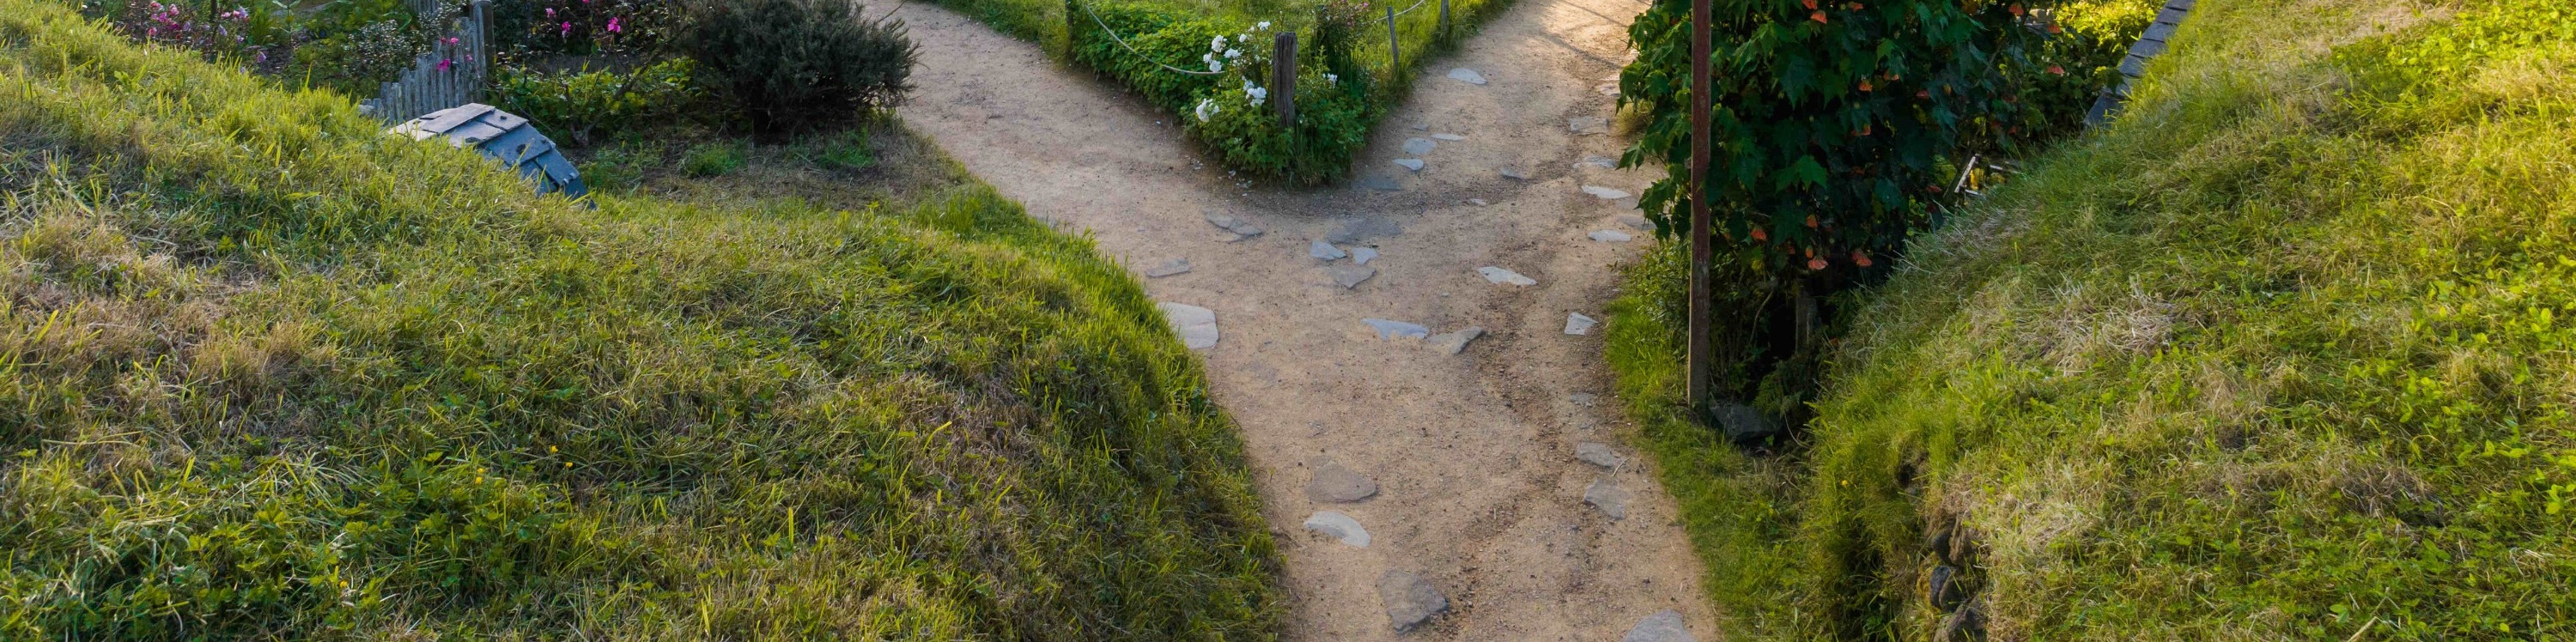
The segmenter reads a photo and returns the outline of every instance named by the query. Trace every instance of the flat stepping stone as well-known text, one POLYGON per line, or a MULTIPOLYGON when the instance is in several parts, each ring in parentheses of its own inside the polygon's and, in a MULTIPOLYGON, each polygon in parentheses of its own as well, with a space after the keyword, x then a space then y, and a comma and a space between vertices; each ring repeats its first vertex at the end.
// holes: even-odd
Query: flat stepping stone
POLYGON ((1345 251, 1331 244, 1321 240, 1310 241, 1309 256, 1316 259, 1327 261, 1337 260, 1349 256, 1345 251))
POLYGON ((1682 616, 1677 610, 1667 609, 1645 617, 1621 638, 1620 642, 1699 642, 1689 631, 1682 616))
POLYGON ((1570 313, 1564 327, 1564 333, 1568 335, 1584 335, 1598 324, 1597 320, 1579 313, 1570 313))
POLYGON ((1590 167, 1601 169, 1615 169, 1617 165, 1617 160, 1613 158, 1598 156, 1587 156, 1583 159, 1575 164, 1576 168, 1590 167))
POLYGON ((1513 167, 1504 167, 1499 169, 1499 174, 1504 178, 1516 180, 1528 180, 1529 176, 1521 170, 1513 167))
POLYGON ((1626 233, 1613 230, 1596 230, 1587 235, 1591 240, 1599 242, 1627 242, 1633 240, 1632 236, 1626 233))
POLYGON ((1225 231, 1244 238, 1262 235, 1265 231, 1253 224, 1231 215, 1213 212, 1208 212, 1203 215, 1207 222, 1225 231))
POLYGON ((1421 159, 1407 158, 1402 159, 1396 159, 1391 162, 1410 171, 1419 172, 1425 167, 1425 163, 1421 159))
POLYGON ((1427 327, 1417 324, 1406 322, 1373 318, 1367 318, 1362 321, 1376 330, 1380 339, 1390 339, 1399 337, 1420 338, 1427 337, 1429 333, 1427 327))
POLYGON ((1361 188, 1379 191, 1401 191, 1401 187, 1394 178, 1380 175, 1370 175, 1357 180, 1356 185, 1361 188))
POLYGON ((1608 477, 1599 477, 1586 490, 1583 497, 1585 503, 1593 506, 1614 521, 1624 519, 1628 503, 1632 497, 1631 493, 1620 488, 1608 477))
POLYGON ((1386 218, 1347 217, 1337 221, 1335 225, 1324 237, 1325 241, 1337 244, 1355 244, 1370 238, 1400 235, 1403 230, 1399 224, 1386 218))
POLYGON ((1175 258, 1154 267, 1146 269, 1143 273, 1150 278, 1162 278, 1190 272, 1193 268, 1186 258, 1175 258))
POLYGON ((1408 138, 1402 145, 1402 149, 1405 153, 1413 155, 1421 155, 1426 154, 1436 149, 1437 143, 1429 138, 1408 138))
POLYGON ((1318 462, 1312 478, 1304 489, 1311 501, 1334 503, 1353 503, 1374 496, 1380 489, 1375 482, 1330 458, 1324 458, 1318 462))
POLYGON ((1584 193, 1592 195, 1604 200, 1613 200, 1630 197, 1631 193, 1608 187, 1595 185, 1585 185, 1581 189, 1584 193))
POLYGON ((1624 463, 1624 458, 1611 447, 1606 444, 1595 442, 1579 442, 1576 447, 1575 452, 1578 460, 1607 469, 1616 469, 1624 463))
POLYGON ((1477 268, 1477 272, 1492 284, 1508 284, 1518 286, 1531 286, 1537 284, 1536 280, 1507 269, 1491 266, 1477 268))
POLYGON ((1462 135, 1449 133, 1434 133, 1432 138, 1442 141, 1447 141, 1454 142, 1466 140, 1466 137, 1462 135))
POLYGON ((1596 86, 1596 91, 1604 96, 1615 97, 1621 93, 1618 83, 1614 82, 1610 83, 1604 83, 1596 86))
POLYGON ((1334 282, 1345 289, 1351 289, 1373 277, 1377 272, 1376 268, 1363 267, 1355 265, 1337 265, 1329 268, 1329 273, 1334 282))
POLYGON ((1195 350, 1211 348, 1219 342, 1220 336, 1214 311, 1203 307, 1171 302, 1160 302, 1157 307, 1165 316, 1169 324, 1187 348, 1195 350))
POLYGON ((1465 199, 1464 203, 1469 205, 1481 207, 1489 205, 1489 202, 1484 199, 1478 198, 1465 199))
POLYGON ((1489 81, 1478 72, 1467 67, 1454 68, 1447 73, 1448 78, 1474 85, 1486 85, 1489 81))
POLYGON ((1445 597, 1425 579, 1413 573, 1399 570, 1389 570, 1378 579, 1376 586, 1393 628, 1399 632, 1408 631, 1447 610, 1449 604, 1445 597))
POLYGON ((1425 342, 1435 349, 1449 355, 1455 355, 1461 353, 1469 343, 1483 335, 1484 331, 1481 327, 1471 326, 1457 331, 1428 337, 1425 342))
POLYGON ((1576 135, 1591 135, 1606 134, 1608 130, 1608 119, 1604 117, 1571 117, 1569 121, 1569 129, 1576 135))
POLYGON ((1366 265, 1381 254, 1375 249, 1367 247, 1354 247, 1349 250, 1350 255, 1355 265, 1366 265))
POLYGON ((1594 406, 1597 398, 1597 396, 1591 393, 1575 393, 1568 396, 1569 401, 1579 406, 1588 407, 1594 406))
POLYGON ((1366 548, 1371 542, 1370 535, 1356 520, 1342 513, 1334 511, 1318 511, 1303 522, 1304 528, 1332 537, 1344 544, 1357 548, 1366 548))
POLYGON ((1622 215, 1616 219, 1618 223, 1640 231, 1652 231, 1655 225, 1645 217, 1637 215, 1622 215))

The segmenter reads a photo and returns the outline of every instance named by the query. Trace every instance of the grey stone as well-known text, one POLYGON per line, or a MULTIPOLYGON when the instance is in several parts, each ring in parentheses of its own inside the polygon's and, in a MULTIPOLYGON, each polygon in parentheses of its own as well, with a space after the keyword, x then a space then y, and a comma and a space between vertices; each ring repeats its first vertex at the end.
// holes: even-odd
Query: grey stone
POLYGON ((1589 167, 1601 169, 1615 169, 1617 165, 1617 160, 1613 158, 1600 156, 1587 156, 1576 164, 1576 168, 1589 167))
POLYGON ((1381 191, 1401 191, 1401 187, 1394 178, 1381 175, 1370 175, 1363 177, 1356 182, 1357 186, 1366 189, 1381 191))
POLYGON ((1449 605, 1445 597, 1425 579, 1413 573, 1399 570, 1389 570, 1378 579, 1376 587, 1390 619, 1391 624, 1396 631, 1407 631, 1446 611, 1449 605))
POLYGON ((1359 548, 1366 548, 1371 542, 1370 535, 1356 520, 1344 514, 1333 511, 1319 511, 1304 521, 1303 526, 1307 529, 1335 538, 1344 544, 1359 548))
POLYGON ((1313 477, 1304 489, 1311 501, 1334 503, 1348 503, 1361 501, 1375 495, 1379 489, 1375 482, 1330 458, 1317 460, 1313 477))
POLYGON ((1353 247, 1349 251, 1355 265, 1366 265, 1380 254, 1376 249, 1367 247, 1353 247))
POLYGON ((1477 272, 1492 284, 1507 284, 1519 286, 1529 286, 1536 285, 1536 280, 1507 269, 1491 266, 1477 268, 1477 272))
POLYGON ((1590 407, 1594 406, 1597 398, 1593 393, 1575 393, 1568 396, 1568 400, 1576 405, 1584 407, 1590 407))
POLYGON ((1158 278, 1172 276, 1189 272, 1193 268, 1186 258, 1174 258, 1159 265, 1148 269, 1143 272, 1148 278, 1158 278))
POLYGON ((1410 128, 1417 131, 1428 131, 1429 127, 1428 122, 1415 122, 1410 125, 1410 128))
POLYGON ((1195 350, 1213 347, 1218 343, 1220 336, 1214 312, 1206 308, 1191 305, 1169 302, 1160 302, 1157 307, 1166 317, 1169 324, 1187 348, 1195 350))
POLYGON ((1612 520, 1624 519, 1628 502, 1632 497, 1631 493, 1620 488, 1608 477, 1600 477, 1588 487, 1583 496, 1584 502, 1597 508, 1612 520))
POLYGON ((1615 81, 1611 83, 1604 83, 1596 86, 1596 92, 1605 96, 1616 97, 1621 93, 1619 86, 1615 81))
POLYGON ((1578 460, 1605 468, 1616 469, 1624 463, 1624 459, 1611 447, 1605 444, 1597 442, 1579 442, 1576 447, 1575 453, 1578 460))
POLYGON ((1421 325, 1407 322, 1373 318, 1367 318, 1362 321, 1375 329, 1381 339, 1390 339, 1399 337, 1420 338, 1427 337, 1429 333, 1427 328, 1421 325))
POLYGON ((1583 192, 1605 200, 1614 200, 1629 197, 1631 193, 1624 191, 1604 186, 1586 185, 1581 188, 1583 192))
POLYGON ((1221 229, 1241 237, 1249 237, 1261 235, 1265 231, 1251 223, 1230 215, 1214 212, 1206 212, 1203 216, 1207 222, 1221 229))
POLYGON ((1423 160, 1411 158, 1394 159, 1392 163, 1411 171, 1419 172, 1426 166, 1423 160))
POLYGON ((1418 156, 1429 153, 1437 148, 1437 143, 1430 139, 1418 138, 1409 138, 1402 144, 1402 149, 1405 153, 1418 156))
POLYGON ((1709 410, 1711 417, 1729 438, 1741 440, 1766 436, 1776 432, 1777 428, 1763 412, 1744 404, 1728 402, 1719 402, 1712 405, 1709 410))
POLYGON ((1572 132, 1579 135, 1607 134, 1608 130, 1608 119, 1604 117, 1571 117, 1569 121, 1569 127, 1572 132))
POLYGON ((1489 81, 1476 71, 1468 68, 1454 68, 1447 73, 1446 77, 1475 85, 1486 85, 1489 81))
POLYGON ((1489 204, 1485 199, 1477 198, 1466 199, 1465 203, 1469 205, 1481 207, 1489 205, 1489 204))
POLYGON ((1627 242, 1633 240, 1632 236, 1626 233, 1613 230, 1596 230, 1587 235, 1591 240, 1602 242, 1627 242))
POLYGON ((1568 335, 1583 335, 1588 334, 1589 330, 1598 324, 1597 320, 1579 313, 1570 312, 1564 328, 1564 333, 1568 335))
POLYGON ((1342 259, 1348 256, 1347 252, 1323 240, 1310 240, 1309 255, 1313 258, 1326 261, 1342 259))
POLYGON ((1452 356, 1461 353, 1469 343, 1482 335, 1484 331, 1481 327, 1472 326, 1453 332, 1430 336, 1426 341, 1430 346, 1452 356))
POLYGON ((1513 167, 1504 167, 1499 169, 1499 174, 1505 178, 1516 180, 1528 180, 1530 176, 1518 169, 1513 167))
POLYGON ((1677 610, 1667 609, 1648 616, 1642 619, 1626 634, 1622 637, 1620 642, 1698 642, 1688 630, 1681 614, 1677 610))
POLYGON ((1325 235, 1324 240, 1337 244, 1354 244, 1373 238, 1399 235, 1403 231, 1401 226, 1392 220, 1384 218, 1347 217, 1337 220, 1335 225, 1325 235))
POLYGON ((1329 268, 1330 275, 1335 283, 1346 289, 1353 289, 1359 284, 1373 277, 1377 272, 1376 268, 1363 267, 1355 265, 1336 265, 1329 268))
POLYGON ((1449 133, 1434 133, 1432 138, 1442 141, 1448 141, 1453 142, 1466 140, 1466 137, 1462 135, 1449 133))
POLYGON ((1654 224, 1645 217, 1637 215, 1622 215, 1616 220, 1621 224, 1640 231, 1650 231, 1654 229, 1654 224))

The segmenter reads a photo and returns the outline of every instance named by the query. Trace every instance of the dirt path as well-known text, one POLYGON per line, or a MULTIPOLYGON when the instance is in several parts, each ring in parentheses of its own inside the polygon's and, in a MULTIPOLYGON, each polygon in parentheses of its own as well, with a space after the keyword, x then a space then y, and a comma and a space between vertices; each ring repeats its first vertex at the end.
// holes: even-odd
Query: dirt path
POLYGON ((901 114, 976 173, 1044 218, 1094 231, 1102 247, 1140 272, 1180 257, 1193 267, 1187 274, 1146 280, 1155 298, 1214 309, 1223 339, 1204 353, 1217 394, 1243 428, 1271 523, 1281 532, 1292 605, 1288 635, 1303 640, 1396 640, 1378 584, 1389 569, 1417 573, 1447 596, 1450 611, 1403 638, 1450 640, 1616 640, 1655 612, 1676 609, 1699 640, 1717 638, 1676 513, 1638 454, 1617 445, 1626 462, 1613 470, 1577 461, 1578 442, 1622 443, 1627 426, 1612 407, 1597 328, 1583 337, 1564 333, 1569 311, 1600 319, 1617 283, 1611 267, 1642 249, 1646 233, 1626 226, 1634 199, 1604 200, 1581 190, 1587 184, 1638 193, 1651 176, 1576 164, 1587 156, 1616 157, 1620 139, 1572 132, 1568 119, 1609 117, 1613 100, 1601 90, 1625 59, 1625 26, 1645 5, 1634 0, 1523 0, 1459 52, 1431 66, 1358 163, 1361 176, 1393 180, 1394 191, 1357 186, 1310 190, 1253 189, 1203 166, 1169 118, 1081 72, 1057 67, 1035 46, 919 2, 900 11, 923 50, 917 99, 901 114), (1354 504, 1313 498, 1307 486, 1326 457, 1374 481, 1380 491, 1354 504), (1436 335, 1478 325, 1488 333, 1454 356, 1415 338, 1380 339, 1366 318, 1417 322, 1436 335), (1353 263, 1310 258, 1310 241, 1330 238, 1342 249, 1375 248, 1374 276, 1348 290, 1330 272, 1353 263), (1364 526, 1372 540, 1362 549, 1299 526, 1319 510, 1339 511, 1364 526), (1240 217, 1267 233, 1232 243, 1204 218, 1211 213, 1240 217), (1622 520, 1585 501, 1597 479, 1627 495, 1622 520), (1476 270, 1491 265, 1535 278, 1533 287, 1490 283, 1476 270), (1403 153, 1407 138, 1459 135, 1425 154, 1403 153), (1481 87, 1445 77, 1455 67, 1473 68, 1490 81, 1481 87), (1639 241, 1602 243, 1586 237, 1597 229, 1625 232, 1639 241), (1417 174, 1390 162, 1411 156, 1429 165, 1417 174), (1505 166, 1527 174, 1527 181, 1502 177, 1505 166))

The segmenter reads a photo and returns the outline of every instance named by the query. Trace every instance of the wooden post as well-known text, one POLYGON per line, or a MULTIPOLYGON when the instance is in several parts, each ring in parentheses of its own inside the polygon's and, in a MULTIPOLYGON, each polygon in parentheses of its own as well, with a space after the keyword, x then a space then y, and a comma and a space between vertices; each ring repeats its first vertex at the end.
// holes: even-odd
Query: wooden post
POLYGON ((1272 97, 1282 130, 1293 134, 1295 121, 1295 87, 1298 76, 1297 48, 1294 32, 1282 31, 1276 34, 1272 59, 1272 97))
POLYGON ((1438 17, 1436 27, 1437 32, 1436 39, 1445 41, 1451 37, 1452 22, 1451 17, 1450 0, 1440 0, 1438 17))
POLYGON ((1714 254, 1712 243, 1714 234, 1707 182, 1712 154, 1712 0, 1693 0, 1692 13, 1691 146, 1689 191, 1691 256, 1689 299, 1686 396, 1693 409, 1707 408, 1712 390, 1713 356, 1710 311, 1712 289, 1710 267, 1714 254))
POLYGON ((1386 8, 1386 21, 1390 38, 1390 78, 1392 78, 1400 68, 1400 47, 1398 40, 1396 17, 1396 12, 1390 3, 1386 8))

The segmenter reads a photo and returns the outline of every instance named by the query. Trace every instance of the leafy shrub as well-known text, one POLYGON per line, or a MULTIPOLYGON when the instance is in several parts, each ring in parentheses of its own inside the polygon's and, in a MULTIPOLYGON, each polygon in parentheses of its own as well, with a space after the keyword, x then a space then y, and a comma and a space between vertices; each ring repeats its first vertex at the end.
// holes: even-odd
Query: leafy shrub
POLYGON ((512 67, 498 68, 489 94, 495 105, 530 119, 552 133, 557 132, 576 143, 583 144, 691 116, 703 94, 691 77, 692 61, 680 58, 628 73, 593 71, 541 72, 512 67))
POLYGON ((702 84, 759 132, 798 130, 851 122, 898 104, 909 92, 908 78, 918 56, 900 21, 864 17, 863 6, 854 0, 703 0, 693 5, 674 42, 679 50, 698 62, 697 75, 702 84))
POLYGON ((1351 155, 1361 148, 1380 111, 1369 99, 1370 78, 1366 73, 1342 74, 1326 70, 1355 68, 1343 32, 1324 31, 1317 38, 1301 38, 1296 125, 1293 131, 1281 128, 1269 99, 1276 23, 1262 21, 1240 29, 1151 4, 1068 2, 1066 10, 1074 16, 1069 38, 1074 59, 1131 87, 1182 120, 1185 131, 1227 167, 1300 184, 1319 184, 1343 173, 1351 155), (1099 26, 1106 25, 1128 44, 1122 46, 1099 26), (1205 74, 1176 72, 1165 65, 1184 69, 1205 74))
POLYGON ((683 158, 681 169, 686 174, 698 177, 714 177, 727 175, 739 170, 747 163, 747 152, 740 144, 727 141, 701 144, 692 147, 683 158))
POLYGON ((1212 91, 1231 82, 1236 74, 1223 74, 1223 67, 1213 68, 1203 57, 1210 52, 1210 41, 1235 35, 1237 31, 1214 19, 1143 2, 1087 2, 1068 0, 1070 57, 1077 63, 1097 71, 1141 94, 1147 101, 1178 114, 1187 114, 1212 91), (1179 73, 1163 68, 1170 66, 1208 74, 1179 73), (1117 40, 1100 28, 1102 24, 1117 35, 1117 40))
POLYGON ((677 26, 676 4, 668 0, 494 0, 486 11, 493 23, 491 47, 504 63, 523 65, 546 65, 559 58, 614 58, 633 59, 647 56, 666 43, 672 29, 677 26))

